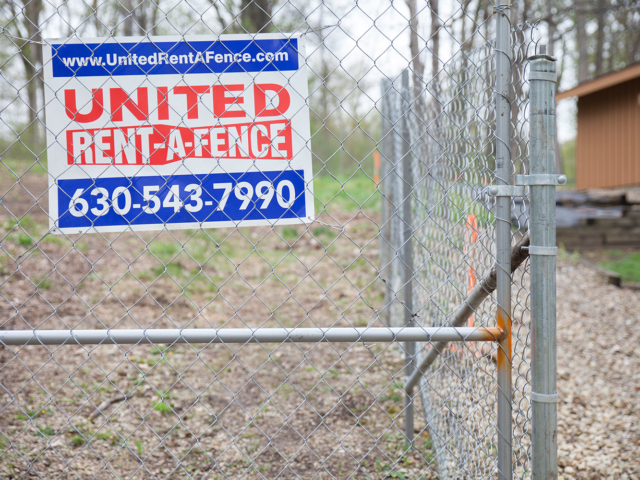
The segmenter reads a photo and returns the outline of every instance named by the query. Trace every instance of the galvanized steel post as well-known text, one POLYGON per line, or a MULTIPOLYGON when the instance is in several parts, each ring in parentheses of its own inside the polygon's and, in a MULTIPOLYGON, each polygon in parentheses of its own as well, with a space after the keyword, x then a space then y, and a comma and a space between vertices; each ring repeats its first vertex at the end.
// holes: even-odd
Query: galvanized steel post
POLYGON ((542 53, 530 58, 530 171, 532 180, 530 184, 530 233, 532 334, 532 381, 531 385, 532 425, 532 476, 534 480, 557 479, 557 406, 556 361, 556 256, 555 184, 549 181, 535 182, 536 177, 544 179, 555 173, 555 120, 556 63, 554 58, 542 53))
POLYGON ((381 83, 382 96, 381 101, 381 140, 380 144, 381 162, 380 183, 378 187, 381 198, 381 217, 379 238, 380 242, 380 266, 379 275, 385 282, 384 302, 381 311, 383 321, 387 326, 391 326, 390 307, 392 300, 392 290, 389 282, 392 275, 392 269, 391 262, 395 255, 392 251, 391 217, 393 209, 390 185, 392 181, 391 172, 391 160, 393 156, 393 124, 391 120, 391 93, 393 84, 389 79, 383 79, 381 83))
MULTIPOLYGON (((497 403, 498 480, 512 480, 512 388, 511 365, 511 259, 510 255, 511 241, 511 197, 499 195, 496 199, 496 222, 497 304, 497 324, 504 332, 503 338, 500 342, 497 354, 497 380, 498 386, 497 403)), ((501 0, 496 8, 496 185, 511 185, 511 153, 510 149, 511 133, 510 115, 511 111, 510 99, 511 91, 511 28, 509 18, 510 0, 501 0)))
MULTIPOLYGON (((413 294, 412 283, 414 274, 413 269, 412 239, 413 233, 411 218, 411 199, 413 192, 413 183, 411 165, 411 147, 409 127, 409 115, 411 111, 410 104, 409 73, 406 69, 402 74, 402 86, 401 90, 402 112, 401 124, 402 128, 402 169, 403 191, 402 219, 403 223, 403 241, 402 256, 403 268, 404 326, 409 327, 414 327, 413 308, 413 294)), ((414 417, 414 406, 411 396, 405 394, 405 434, 408 449, 413 447, 414 417)), ((405 355, 405 379, 410 378, 414 370, 415 353, 416 347, 412 340, 404 343, 405 355)))

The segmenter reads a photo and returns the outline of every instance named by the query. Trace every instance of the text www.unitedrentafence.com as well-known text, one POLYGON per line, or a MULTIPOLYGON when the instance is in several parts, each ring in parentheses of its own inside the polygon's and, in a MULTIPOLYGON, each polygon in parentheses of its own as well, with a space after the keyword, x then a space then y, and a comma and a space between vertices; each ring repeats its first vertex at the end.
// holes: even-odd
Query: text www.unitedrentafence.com
POLYGON ((56 78, 135 75, 158 75, 228 73, 283 71, 298 71, 299 65, 298 39, 294 38, 211 41, 194 41, 122 43, 97 43, 93 44, 73 43, 52 45, 52 76, 56 78))
POLYGON ((224 63, 228 64, 232 63, 251 62, 274 62, 289 61, 289 56, 287 52, 259 52, 254 56, 249 53, 224 54, 211 52, 190 52, 189 54, 179 55, 173 55, 166 53, 155 53, 151 55, 143 55, 131 54, 124 56, 120 56, 116 54, 106 54, 106 58, 98 57, 68 57, 60 59, 66 67, 104 66, 135 65, 137 66, 171 64, 171 65, 186 64, 195 64, 199 62, 210 63, 214 62, 220 64, 224 63))

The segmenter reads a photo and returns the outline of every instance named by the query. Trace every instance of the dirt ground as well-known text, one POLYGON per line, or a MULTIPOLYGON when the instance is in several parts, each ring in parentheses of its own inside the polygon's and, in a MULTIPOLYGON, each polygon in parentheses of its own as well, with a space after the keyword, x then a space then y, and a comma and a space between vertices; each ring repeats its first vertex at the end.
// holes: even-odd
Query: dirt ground
MULTIPOLYGON (((0 478, 44 477, 53 478, 436 478, 433 447, 418 405, 416 451, 406 454, 403 439, 402 357, 396 345, 183 345, 165 346, 29 347, 0 350, 0 478), (102 415, 93 412, 102 403, 102 415)), ((383 285, 371 282, 378 259, 375 216, 335 211, 308 229, 294 228, 189 231, 116 235, 42 236, 47 229, 45 175, 27 175, 17 188, 10 176, 0 176, 0 190, 5 194, 0 209, 0 329, 49 328, 120 328, 281 326, 366 326, 376 318, 375 308, 382 303, 383 285)), ((558 301, 559 468, 562 479, 640 479, 640 331, 637 327, 640 293, 605 285, 593 271, 569 258, 559 258, 558 301)))
MULTIPOLYGON (((397 346, 380 344, 186 345, 165 346, 31 347, 0 349, 0 478, 42 477, 57 478, 433 478, 435 469, 431 441, 418 412, 416 450, 408 455, 404 448, 403 399, 399 385, 403 364, 397 346), (92 415, 97 406, 113 400, 100 414, 92 415)), ((42 234, 47 230, 45 175, 26 175, 18 188, 8 176, 1 180, 0 189, 5 195, 0 213, 2 248, 0 263, 0 316, 2 329, 49 328, 94 328, 366 326, 376 319, 374 308, 382 303, 383 284, 372 283, 378 259, 375 221, 364 215, 340 212, 320 218, 328 225, 345 225, 344 229, 316 223, 307 229, 292 227, 90 235, 68 237, 42 234), (17 226, 12 215, 22 219, 17 226)))

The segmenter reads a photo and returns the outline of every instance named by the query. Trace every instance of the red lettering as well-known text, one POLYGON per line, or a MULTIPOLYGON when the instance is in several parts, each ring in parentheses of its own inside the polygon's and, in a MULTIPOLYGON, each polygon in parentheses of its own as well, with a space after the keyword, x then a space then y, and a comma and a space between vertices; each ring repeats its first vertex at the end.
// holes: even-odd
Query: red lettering
POLYGON ((76 90, 65 90, 65 112, 69 118, 79 123, 89 123, 98 120, 104 111, 103 104, 103 93, 102 89, 92 89, 92 105, 90 113, 82 114, 78 112, 76 101, 76 90))
POLYGON ((276 160, 292 159, 292 132, 288 121, 279 120, 254 123, 209 126, 193 129, 181 126, 163 125, 99 128, 66 131, 68 165, 116 164, 141 165, 149 163, 153 165, 163 165, 192 158, 276 160))
POLYGON ((254 87, 254 97, 256 117, 265 116, 274 116, 283 115, 288 109, 290 105, 290 96, 285 87, 275 84, 256 84, 254 87), (278 99, 278 106, 272 109, 267 109, 266 91, 271 91, 276 92, 278 99))
POLYGON ((211 87, 213 98, 213 108, 214 116, 218 118, 245 117, 246 113, 240 110, 229 110, 226 105, 240 104, 244 104, 244 98, 239 96, 227 97, 225 93, 235 91, 244 91, 244 85, 216 85, 211 87))
POLYGON ((123 121, 123 109, 126 108, 133 114, 136 119, 142 121, 147 120, 148 116, 148 106, 147 87, 141 87, 137 89, 137 94, 138 102, 136 103, 132 100, 130 95, 120 88, 112 88, 110 91, 110 99, 111 105, 112 121, 123 121))
POLYGON ((168 120, 169 118, 168 88, 169 87, 158 87, 157 92, 158 114, 158 120, 168 120))
POLYGON ((209 86, 178 86, 173 89, 173 93, 178 95, 181 94, 186 96, 188 113, 187 116, 188 119, 198 119, 198 95, 208 92, 211 87, 209 86))

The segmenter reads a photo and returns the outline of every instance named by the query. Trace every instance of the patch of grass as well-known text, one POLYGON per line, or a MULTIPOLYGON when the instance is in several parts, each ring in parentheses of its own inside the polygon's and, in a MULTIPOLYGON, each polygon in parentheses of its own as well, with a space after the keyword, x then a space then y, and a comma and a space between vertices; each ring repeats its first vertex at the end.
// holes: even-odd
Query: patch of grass
POLYGON ((605 252, 609 258, 609 259, 600 263, 601 267, 619 274, 623 281, 640 283, 640 252, 636 252, 628 254, 624 254, 616 250, 605 252))
POLYGON ((41 436, 47 438, 48 438, 56 434, 55 430, 51 427, 50 426, 47 426, 43 427, 37 427, 37 431, 35 433, 36 436, 41 436))
POLYGON ((319 240, 331 240, 336 237, 336 233, 332 228, 325 226, 321 226, 314 228, 312 232, 314 236, 319 240))
POLYGON ((86 442, 84 438, 82 436, 76 435, 71 440, 71 445, 75 447, 78 447, 84 445, 86 442))
POLYGON ((563 244, 561 242, 558 249, 558 255, 562 260, 566 260, 574 262, 574 263, 579 261, 580 256, 579 252, 575 249, 572 253, 567 252, 563 244))
POLYGON ((568 182, 562 188, 575 188, 575 159, 576 141, 575 138, 560 144, 560 154, 563 167, 563 172, 567 176, 568 182))
POLYGON ((84 242, 76 242, 74 245, 74 247, 82 253, 85 254, 88 252, 88 244, 84 242))
POLYGON ((286 241, 290 242, 295 240, 299 237, 298 232, 296 228, 288 226, 286 226, 282 228, 282 236, 286 241))
POLYGON ((403 397, 394 389, 391 389, 388 395, 382 396, 380 399, 381 402, 389 401, 394 402, 398 402, 402 401, 403 397))
POLYGON ((160 348, 155 346, 151 348, 150 353, 150 354, 155 355, 161 355, 165 353, 168 353, 170 349, 170 347, 160 348))
POLYGON ((45 236, 42 240, 43 242, 48 243, 59 245, 64 245, 66 242, 64 237, 50 234, 45 236))
POLYGON ((173 242, 156 241, 149 246, 150 252, 164 262, 172 259, 181 251, 183 247, 180 243, 175 241, 173 242))
POLYGON ((168 404, 161 400, 155 403, 153 409, 163 414, 169 414, 173 412, 173 410, 168 404))
POLYGON ((103 441, 107 441, 111 439, 111 434, 108 432, 97 432, 96 437, 99 440, 103 441))
POLYGON ((144 455, 143 454, 143 449, 142 442, 139 438, 138 440, 137 438, 136 443, 138 454, 140 456, 144 455))
POLYGON ((34 278, 34 282, 39 290, 47 290, 52 287, 52 282, 50 278, 48 277, 43 278, 39 277, 34 278))
POLYGON ((11 173, 12 178, 15 175, 19 177, 25 174, 45 175, 47 172, 47 163, 46 159, 42 158, 38 161, 34 161, 33 156, 24 152, 22 152, 29 156, 29 159, 13 158, 8 158, 4 155, 1 161, 4 167, 5 172, 8 174, 10 169, 11 173))
POLYGON ((26 408, 27 414, 31 419, 32 419, 42 414, 50 413, 50 411, 42 409, 43 408, 39 406, 39 407, 33 410, 26 408))
POLYGON ((6 234, 8 239, 17 244, 24 247, 30 246, 41 237, 42 234, 47 228, 45 223, 35 221, 28 215, 26 215, 18 221, 11 219, 0 223, 0 229, 5 233, 0 233, 0 238, 4 237, 6 234))
POLYGON ((325 210, 325 204, 328 211, 342 211, 353 212, 361 209, 372 211, 376 211, 380 209, 380 195, 377 191, 377 186, 374 181, 362 172, 360 170, 351 177, 338 178, 328 175, 320 174, 314 178, 314 193, 316 200, 316 213, 318 214, 325 210))
POLYGON ((18 231, 17 236, 17 243, 22 246, 30 246, 33 242, 32 238, 27 234, 22 231, 18 231))

